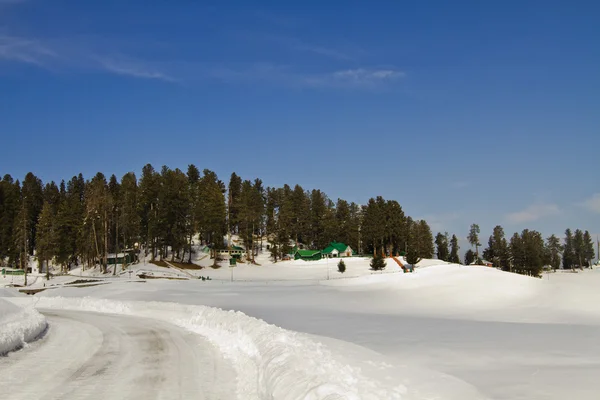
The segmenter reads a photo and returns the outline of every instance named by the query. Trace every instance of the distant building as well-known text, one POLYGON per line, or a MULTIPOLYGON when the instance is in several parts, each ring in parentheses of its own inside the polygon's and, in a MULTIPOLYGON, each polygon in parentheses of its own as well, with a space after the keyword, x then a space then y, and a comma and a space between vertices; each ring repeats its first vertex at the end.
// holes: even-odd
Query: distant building
POLYGON ((494 266, 493 262, 488 261, 483 259, 478 259, 480 260, 476 260, 469 265, 476 265, 483 266, 492 267, 494 266))
POLYGON ((353 256, 353 251, 351 247, 343 243, 336 242, 332 242, 321 252, 323 258, 349 257, 353 256))
POLYGON ((322 254, 321 251, 317 250, 308 250, 296 249, 294 253, 294 259, 297 260, 301 259, 307 261, 313 261, 318 260, 322 258, 322 254))

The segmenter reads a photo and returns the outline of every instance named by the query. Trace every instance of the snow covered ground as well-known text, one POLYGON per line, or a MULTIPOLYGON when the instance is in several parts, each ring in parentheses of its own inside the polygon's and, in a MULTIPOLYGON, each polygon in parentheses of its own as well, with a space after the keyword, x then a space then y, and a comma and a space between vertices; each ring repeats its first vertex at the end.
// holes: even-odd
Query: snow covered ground
MULTIPOLYGON (((525 277, 484 267, 471 267, 425 262, 412 274, 403 274, 390 258, 385 273, 374 273, 368 269, 368 259, 346 259, 347 274, 339 274, 335 262, 323 260, 315 262, 293 261, 271 264, 259 261, 260 266, 246 265, 189 271, 194 276, 211 276, 213 280, 140 280, 126 273, 121 277, 104 279, 105 284, 94 286, 60 285, 33 296, 12 301, 29 302, 42 297, 38 306, 109 312, 160 319, 205 336, 231 363, 238 376, 236 387, 239 395, 247 393, 263 398, 365 399, 374 398, 429 399, 596 399, 600 388, 596 378, 600 372, 600 291, 600 270, 545 275, 543 279, 525 277), (65 299, 86 296, 87 300, 65 299), (308 388, 321 388, 310 393, 308 388)), ((149 267, 159 276, 162 267, 149 267)))

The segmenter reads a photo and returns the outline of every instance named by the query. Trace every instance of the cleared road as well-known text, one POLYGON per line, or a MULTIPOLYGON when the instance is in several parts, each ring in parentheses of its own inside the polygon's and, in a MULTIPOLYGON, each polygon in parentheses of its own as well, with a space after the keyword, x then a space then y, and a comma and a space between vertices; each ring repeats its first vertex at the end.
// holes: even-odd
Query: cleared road
POLYGON ((201 337, 169 324, 151 319, 69 311, 42 311, 48 319, 50 327, 45 337, 22 350, 0 358, 0 399, 5 400, 64 399, 212 399, 235 399, 235 372, 231 366, 211 344, 201 337))

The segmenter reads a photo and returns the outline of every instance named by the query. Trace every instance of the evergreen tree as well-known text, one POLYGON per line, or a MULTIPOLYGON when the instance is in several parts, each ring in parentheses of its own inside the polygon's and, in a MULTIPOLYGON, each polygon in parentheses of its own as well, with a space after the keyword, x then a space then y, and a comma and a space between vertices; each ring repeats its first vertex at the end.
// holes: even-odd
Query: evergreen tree
POLYGON ((0 183, 0 266, 3 266, 6 260, 11 264, 18 258, 15 246, 13 232, 17 215, 19 211, 20 195, 20 185, 18 181, 15 183, 10 175, 5 175, 0 183))
POLYGON ((386 233, 385 231, 386 225, 385 200, 380 195, 376 199, 370 198, 364 210, 364 214, 361 232, 366 250, 375 254, 379 253, 384 254, 384 244, 386 233))
POLYGON ((450 243, 451 248, 450 252, 449 261, 452 263, 459 264, 461 263, 459 253, 460 248, 458 244, 458 239, 455 234, 453 234, 450 243))
POLYGON ((392 255, 398 254, 406 248, 408 240, 408 233, 406 230, 406 218, 401 206, 396 200, 388 200, 385 204, 386 223, 385 228, 385 246, 392 255))
POLYGON ((469 265, 473 264, 476 260, 476 253, 471 250, 473 249, 469 249, 465 254, 465 265, 469 265))
POLYGON ((227 197, 228 226, 229 232, 236 234, 240 232, 239 228, 240 220, 240 206, 242 190, 242 180, 235 172, 231 174, 228 186, 227 197))
POLYGON ((514 272, 521 273, 525 270, 526 258, 524 245, 521 236, 517 233, 513 233, 515 234, 511 237, 510 244, 511 268, 510 270, 514 272))
POLYGON ((340 273, 344 273, 346 270, 346 266, 343 260, 340 260, 338 263, 338 270, 340 273))
POLYGON ((422 240, 420 237, 421 231, 419 228, 419 222, 412 223, 411 221, 408 242, 408 247, 407 252, 405 258, 407 262, 414 267, 423 258, 420 256, 421 250, 419 246, 422 240))
POLYGON ((574 254, 575 262, 580 269, 583 269, 586 250, 583 231, 576 229, 574 233, 573 242, 574 254))
POLYGON ((440 231, 435 238, 435 243, 437 251, 437 259, 444 261, 448 261, 450 256, 448 238, 448 234, 446 231, 443 235, 440 231))
POLYGON ((583 254, 585 262, 586 267, 591 267, 592 265, 592 261, 595 257, 594 244, 591 236, 589 232, 589 231, 586 230, 584 234, 583 240, 584 242, 584 250, 583 254))
POLYGON ((470 244, 475 247, 475 254, 477 260, 479 257, 478 249, 481 244, 479 241, 479 237, 480 229, 478 225, 476 224, 472 224, 470 228, 470 230, 469 234, 467 238, 470 244))
POLYGON ((216 251, 224 247, 224 237, 226 230, 225 185, 218 178, 216 174, 212 171, 205 169, 200 182, 200 203, 199 224, 202 235, 205 241, 213 247, 215 265, 217 261, 216 251))
POLYGON ((53 206, 49 201, 45 201, 38 221, 37 232, 36 254, 39 264, 39 270, 40 274, 44 265, 46 266, 46 276, 48 280, 50 276, 49 262, 50 263, 54 256, 57 248, 55 229, 56 217, 53 210, 53 206))
POLYGON ((576 262, 576 259, 574 245, 574 240, 572 232, 570 229, 566 229, 565 234, 564 246, 563 255, 563 269, 573 269, 576 262))
POLYGON ((22 200, 27 220, 27 224, 26 225, 28 229, 27 236, 27 252, 29 255, 33 255, 36 242, 36 238, 37 222, 42 209, 44 200, 43 191, 43 186, 41 180, 32 173, 28 172, 25 177, 22 184, 22 200))
POLYGON ((426 259, 431 259, 435 253, 433 236, 431 230, 429 226, 425 220, 420 220, 417 227, 419 231, 419 242, 418 246, 419 250, 419 257, 426 259))
POLYGON ((560 242, 560 239, 553 234, 546 239, 547 247, 549 254, 549 263, 555 271, 560 267, 561 257, 561 252, 563 251, 563 247, 560 242))
POLYGON ((121 198, 119 214, 119 225, 122 238, 122 244, 125 249, 130 249, 134 248, 137 242, 139 246, 140 234, 140 219, 138 211, 138 188, 136 176, 133 172, 127 172, 121 179, 121 198))
MULTIPOLYGON (((140 218, 140 232, 146 253, 150 248, 152 262, 157 254, 158 209, 160 182, 161 182, 159 174, 158 175, 150 163, 142 168, 142 174, 139 185, 139 194, 138 207, 140 218)), ((203 211, 199 204, 196 213, 197 220, 203 211)))
POLYGON ((521 238, 524 250, 525 260, 524 264, 525 274, 532 276, 540 276, 544 265, 545 244, 541 233, 534 230, 525 229, 522 233, 521 238))
POLYGON ((376 254, 372 259, 370 263, 370 266, 372 270, 376 271, 380 271, 384 269, 385 269, 386 265, 385 257, 380 253, 381 254, 376 254))
POLYGON ((510 254, 507 240, 506 242, 504 231, 502 227, 499 225, 494 228, 493 233, 489 238, 488 242, 488 246, 483 253, 483 257, 487 260, 493 263, 494 267, 505 270, 509 270, 510 260, 510 254))
POLYGON ((86 221, 91 227, 91 231, 93 242, 96 252, 95 259, 101 262, 101 269, 103 273, 107 272, 108 241, 109 233, 109 227, 110 199, 108 193, 107 183, 104 174, 98 172, 87 185, 86 194, 86 221))
POLYGON ((31 230, 29 226, 30 222, 25 202, 21 198, 21 204, 19 212, 15 220, 14 231, 14 246, 17 257, 17 264, 20 269, 24 271, 24 285, 27 286, 27 279, 29 259, 28 247, 28 241, 31 230))

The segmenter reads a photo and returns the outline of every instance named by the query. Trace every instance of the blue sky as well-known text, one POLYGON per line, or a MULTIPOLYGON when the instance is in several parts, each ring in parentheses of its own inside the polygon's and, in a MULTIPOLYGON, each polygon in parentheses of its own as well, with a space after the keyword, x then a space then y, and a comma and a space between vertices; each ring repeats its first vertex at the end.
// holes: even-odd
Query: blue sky
POLYGON ((216 171, 224 181, 234 171, 245 178, 261 177, 267 186, 299 183, 305 188, 321 188, 333 199, 340 197, 362 203, 376 195, 398 200, 410 216, 428 219, 433 228, 465 236, 471 223, 478 222, 486 239, 495 224, 502 224, 509 235, 526 227, 550 234, 572 226, 600 233, 600 184, 598 151, 600 147, 600 3, 588 1, 454 1, 328 1, 277 2, 123 1, 0 0, 0 171, 19 178, 31 170, 45 180, 67 179, 80 171, 88 178, 97 171, 120 176, 131 169, 138 173, 144 164, 185 168, 189 163, 216 171))

